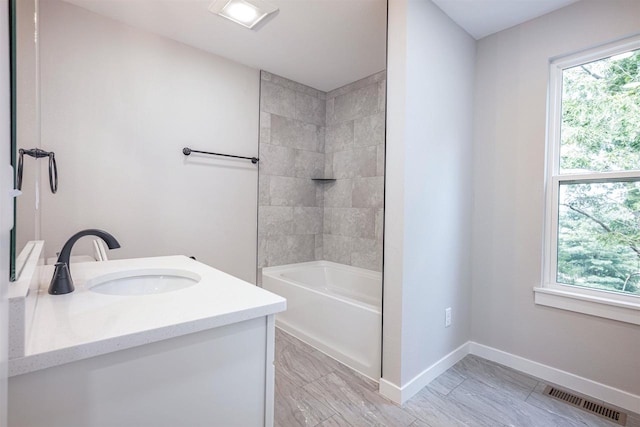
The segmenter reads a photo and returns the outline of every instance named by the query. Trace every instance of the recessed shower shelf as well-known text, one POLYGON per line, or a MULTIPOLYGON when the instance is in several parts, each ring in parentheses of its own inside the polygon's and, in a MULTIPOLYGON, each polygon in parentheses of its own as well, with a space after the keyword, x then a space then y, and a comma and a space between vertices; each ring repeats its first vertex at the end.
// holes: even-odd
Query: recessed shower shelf
POLYGON ((324 183, 336 181, 336 179, 334 178, 312 178, 313 181, 318 181, 316 182, 324 183))

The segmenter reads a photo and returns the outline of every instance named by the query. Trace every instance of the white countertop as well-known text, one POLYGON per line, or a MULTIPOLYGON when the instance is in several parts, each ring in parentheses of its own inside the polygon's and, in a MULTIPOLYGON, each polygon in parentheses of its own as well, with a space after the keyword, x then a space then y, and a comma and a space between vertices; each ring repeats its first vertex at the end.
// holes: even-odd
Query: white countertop
POLYGON ((132 259, 71 264, 71 272, 76 291, 65 295, 49 295, 47 291, 53 272, 53 266, 40 266, 37 270, 39 289, 26 298, 36 298, 35 308, 32 319, 26 319, 25 356, 9 360, 9 376, 18 375, 111 352, 277 313, 286 310, 286 300, 263 289, 184 256, 163 257, 132 259), (188 270, 202 277, 199 283, 184 289, 160 294, 123 296, 102 294, 91 291, 85 286, 88 280, 106 274, 124 270, 159 268, 188 270))

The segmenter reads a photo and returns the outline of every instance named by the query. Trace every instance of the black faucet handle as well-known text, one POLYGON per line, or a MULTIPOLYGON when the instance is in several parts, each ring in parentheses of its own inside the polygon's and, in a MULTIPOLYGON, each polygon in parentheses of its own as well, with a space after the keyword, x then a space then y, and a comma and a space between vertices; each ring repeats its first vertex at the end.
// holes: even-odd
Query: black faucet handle
POLYGON ((70 293, 74 291, 74 286, 72 278, 70 274, 69 267, 67 263, 63 262, 56 262, 53 276, 48 289, 48 293, 54 295, 58 295, 70 293))

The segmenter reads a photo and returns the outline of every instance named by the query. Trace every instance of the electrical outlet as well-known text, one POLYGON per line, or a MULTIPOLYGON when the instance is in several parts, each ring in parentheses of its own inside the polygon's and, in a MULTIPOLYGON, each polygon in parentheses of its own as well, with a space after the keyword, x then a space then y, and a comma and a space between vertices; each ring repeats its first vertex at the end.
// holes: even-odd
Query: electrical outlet
POLYGON ((450 327, 451 325, 451 307, 445 309, 445 327, 450 327))

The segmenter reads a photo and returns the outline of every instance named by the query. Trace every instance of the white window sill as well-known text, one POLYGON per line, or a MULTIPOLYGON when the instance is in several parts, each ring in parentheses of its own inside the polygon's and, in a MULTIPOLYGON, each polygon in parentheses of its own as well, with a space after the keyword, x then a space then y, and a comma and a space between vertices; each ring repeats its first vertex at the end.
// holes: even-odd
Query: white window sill
POLYGON ((585 314, 619 321, 633 324, 640 325, 640 300, 637 302, 628 302, 602 296, 595 296, 553 287, 534 287, 535 299, 535 303, 537 304, 585 314))

